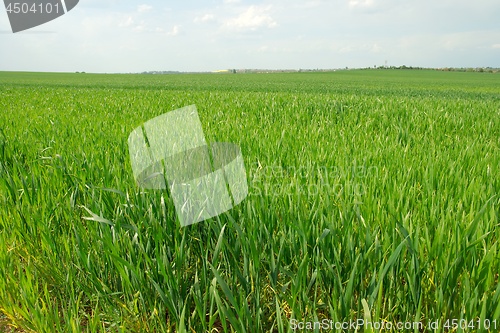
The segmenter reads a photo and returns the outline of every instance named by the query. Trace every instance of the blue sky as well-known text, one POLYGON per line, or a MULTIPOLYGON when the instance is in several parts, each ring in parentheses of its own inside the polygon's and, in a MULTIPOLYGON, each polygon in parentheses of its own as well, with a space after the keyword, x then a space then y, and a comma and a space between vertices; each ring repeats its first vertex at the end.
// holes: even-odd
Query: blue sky
POLYGON ((6 12, 0 8, 0 70, 38 71, 135 72, 155 70, 204 71, 232 68, 251 68, 280 69, 366 67, 385 64, 430 67, 500 67, 500 0, 347 0, 277 0, 273 1, 227 0, 194 1, 120 0, 80 0, 79 5, 62 17, 24 32, 12 34, 6 12))

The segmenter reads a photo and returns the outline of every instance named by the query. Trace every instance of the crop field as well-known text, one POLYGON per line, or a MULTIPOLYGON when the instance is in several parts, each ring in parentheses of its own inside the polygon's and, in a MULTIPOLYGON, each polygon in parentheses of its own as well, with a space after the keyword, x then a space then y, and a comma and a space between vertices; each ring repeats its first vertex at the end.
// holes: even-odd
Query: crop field
POLYGON ((0 332, 230 332, 500 332, 500 74, 418 70, 347 70, 325 73, 131 75, 24 73, 0 72, 0 332), (139 189, 133 177, 127 142, 129 133, 146 121, 164 113, 195 103, 208 142, 233 142, 241 147, 250 193, 244 201, 223 215, 182 228, 168 191, 139 189))

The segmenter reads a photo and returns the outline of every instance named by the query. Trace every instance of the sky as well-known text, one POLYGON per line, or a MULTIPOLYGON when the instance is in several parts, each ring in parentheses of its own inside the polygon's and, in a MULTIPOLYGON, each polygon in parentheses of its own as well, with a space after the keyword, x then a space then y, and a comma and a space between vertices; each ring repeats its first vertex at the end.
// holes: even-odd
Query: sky
POLYGON ((12 33, 7 13, 0 6, 0 70, 70 72, 80 71, 102 73, 131 73, 147 71, 211 71, 225 69, 311 69, 354 68, 379 66, 460 67, 500 67, 500 0, 492 0, 248 0, 169 1, 149 0, 80 0, 79 4, 65 15, 45 24, 22 32, 12 33))

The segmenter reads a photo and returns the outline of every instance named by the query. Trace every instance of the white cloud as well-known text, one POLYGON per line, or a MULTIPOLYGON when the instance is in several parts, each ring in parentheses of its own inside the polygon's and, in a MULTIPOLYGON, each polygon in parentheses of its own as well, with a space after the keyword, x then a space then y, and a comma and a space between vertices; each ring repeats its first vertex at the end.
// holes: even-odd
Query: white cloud
POLYGON ((134 24, 134 20, 133 20, 132 16, 129 16, 125 18, 119 23, 119 27, 129 27, 133 25, 134 24))
POLYGON ((261 28, 272 28, 278 26, 277 22, 273 19, 269 13, 271 9, 271 6, 251 6, 246 9, 239 15, 235 18, 229 19, 226 21, 224 25, 226 28, 233 29, 240 31, 253 31, 257 30, 261 28))
POLYGON ((326 0, 307 0, 309 1, 301 2, 300 3, 293 5, 297 8, 301 8, 308 9, 316 8, 328 4, 324 1, 326 0))
POLYGON ((134 26, 133 31, 140 33, 166 34, 168 36, 176 36, 180 34, 181 30, 181 26, 179 25, 175 25, 169 30, 164 29, 160 26, 152 26, 147 24, 143 21, 140 22, 140 23, 134 26))
POLYGON ((226 4, 239 3, 242 1, 240 0, 224 0, 225 5, 226 4))
POLYGON ((196 17, 194 20, 195 23, 204 23, 211 22, 215 20, 215 16, 212 14, 207 13, 200 17, 196 17))
POLYGON ((494 44, 493 43, 492 48, 496 49, 500 49, 500 44, 494 44))
POLYGON ((154 8, 150 5, 144 4, 142 4, 137 7, 137 11, 140 13, 146 13, 152 10, 154 8))
POLYGON ((374 4, 374 0, 349 0, 349 6, 352 7, 358 7, 363 8, 372 7, 374 4))
POLYGON ((381 52, 385 49, 377 42, 374 43, 370 42, 348 43, 344 42, 340 43, 341 44, 332 45, 331 50, 340 54, 345 54, 354 53, 361 54, 359 53, 370 54, 376 54, 381 52))
POLYGON ((143 20, 142 22, 141 20, 140 24, 136 25, 133 30, 137 32, 142 32, 146 31, 146 27, 143 20))
POLYGON ((181 27, 182 26, 176 25, 172 27, 171 31, 167 33, 170 36, 176 36, 180 33, 181 27))
POLYGON ((378 53, 382 51, 383 49, 378 43, 374 43, 370 48, 370 51, 373 53, 378 53))

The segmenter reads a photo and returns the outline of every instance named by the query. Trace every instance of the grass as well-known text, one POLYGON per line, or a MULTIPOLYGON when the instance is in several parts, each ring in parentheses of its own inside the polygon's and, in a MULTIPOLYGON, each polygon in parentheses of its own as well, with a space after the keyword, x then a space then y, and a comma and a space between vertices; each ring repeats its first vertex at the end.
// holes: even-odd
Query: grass
MULTIPOLYGON (((293 332, 292 322, 321 322, 325 319, 338 323, 366 318, 375 323, 417 322, 408 331, 418 332, 437 320, 440 326, 426 331, 495 332, 500 326, 499 240, 500 208, 500 76, 495 74, 422 71, 372 71, 319 73, 224 75, 129 75, 0 73, 0 310, 10 326, 29 332, 293 332), (181 229, 168 193, 137 189, 128 158, 127 135, 143 122, 165 112, 196 103, 208 142, 235 142, 241 147, 248 175, 249 197, 237 207, 216 218, 181 229), (459 326, 454 328, 451 319, 458 319, 459 326)), ((0 329, 8 323, 0 319, 0 329)))

